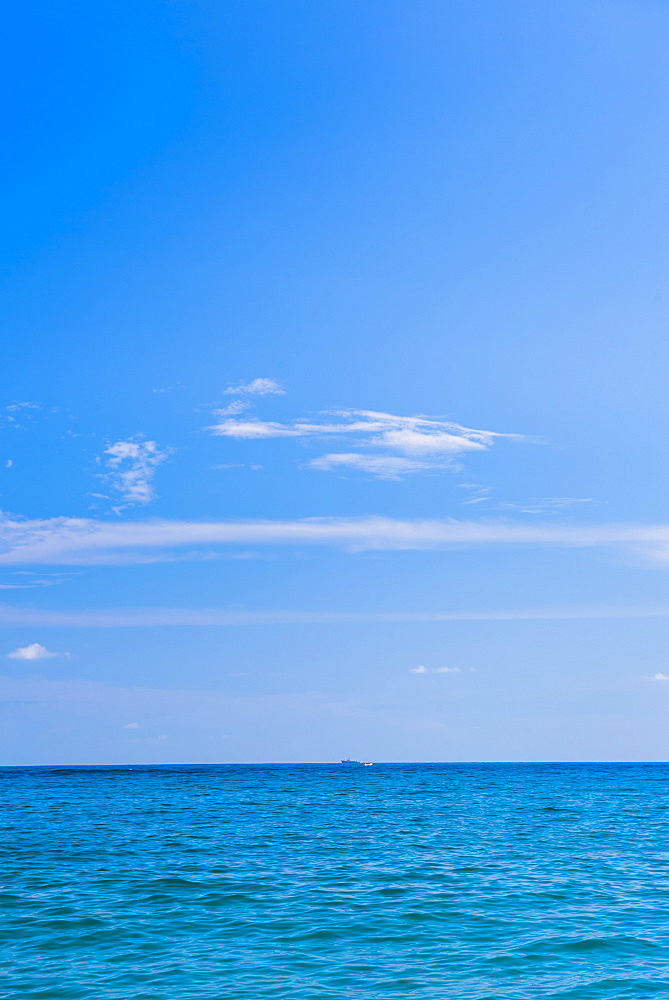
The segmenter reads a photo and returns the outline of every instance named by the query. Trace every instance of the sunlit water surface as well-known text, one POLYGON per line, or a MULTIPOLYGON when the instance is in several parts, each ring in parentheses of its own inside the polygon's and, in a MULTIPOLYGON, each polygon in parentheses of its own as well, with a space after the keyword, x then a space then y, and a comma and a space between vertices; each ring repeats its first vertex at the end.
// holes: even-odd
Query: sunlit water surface
POLYGON ((0 991, 9 999, 176 1000, 217 997, 221 1000, 387 998, 480 1000, 561 997, 575 999, 669 997, 669 765, 657 764, 434 764, 377 764, 368 768, 340 765, 266 765, 0 769, 2 945, 0 991))

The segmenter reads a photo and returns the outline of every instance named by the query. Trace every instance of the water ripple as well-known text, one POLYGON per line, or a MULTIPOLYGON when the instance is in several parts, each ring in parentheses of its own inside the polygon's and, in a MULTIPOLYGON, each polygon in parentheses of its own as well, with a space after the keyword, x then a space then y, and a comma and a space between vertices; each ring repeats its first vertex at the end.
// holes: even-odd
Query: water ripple
POLYGON ((265 766, 0 769, 0 987, 6 1000, 191 1000, 400 1000, 543 1000, 616 1000, 669 997, 669 852, 666 848, 669 770, 666 765, 377 765, 371 770, 332 766, 265 766))

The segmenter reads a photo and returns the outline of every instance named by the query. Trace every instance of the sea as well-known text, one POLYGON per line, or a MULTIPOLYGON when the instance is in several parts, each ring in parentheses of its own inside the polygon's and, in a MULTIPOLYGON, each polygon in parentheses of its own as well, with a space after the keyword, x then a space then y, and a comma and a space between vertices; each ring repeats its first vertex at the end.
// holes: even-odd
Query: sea
POLYGON ((220 765, 0 768, 0 996, 14 1000, 187 1000, 363 1000, 447 1000, 493 1000, 669 998, 669 764, 376 763, 371 767, 340 764, 220 765))

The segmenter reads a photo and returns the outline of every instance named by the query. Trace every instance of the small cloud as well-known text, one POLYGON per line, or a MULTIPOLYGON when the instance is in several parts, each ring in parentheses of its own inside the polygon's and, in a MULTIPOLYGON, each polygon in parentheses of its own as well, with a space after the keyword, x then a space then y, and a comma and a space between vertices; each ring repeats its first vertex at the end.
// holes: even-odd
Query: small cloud
POLYGON ((7 459, 5 463, 5 468, 10 468, 13 466, 13 462, 11 459, 7 459))
POLYGON ((16 402, 8 405, 0 410, 0 423, 7 423, 10 427, 18 428, 22 427, 21 420, 23 416, 29 417, 34 415, 30 411, 40 410, 42 407, 41 403, 27 401, 25 402, 16 402))
POLYGON ((235 400, 225 407, 219 408, 214 411, 217 416, 227 416, 240 414, 248 409, 250 404, 241 400, 235 400))
POLYGON ((18 402, 11 404, 6 407, 7 412, 13 413, 21 410, 30 409, 37 409, 41 408, 41 404, 36 402, 25 401, 27 402, 18 402))
POLYGON ((427 673, 427 669, 424 665, 420 665, 413 668, 410 668, 409 672, 419 674, 423 674, 427 673))
POLYGON ((166 393, 178 388, 183 388, 183 383, 178 382, 173 385, 171 385, 160 387, 154 387, 152 390, 153 393, 166 393))
POLYGON ((153 487, 153 480, 157 467, 169 457, 173 449, 159 447, 155 441, 136 439, 115 442, 105 450, 105 455, 110 456, 105 463, 108 470, 104 477, 111 487, 121 494, 128 504, 146 504, 155 499, 155 491, 153 487))
POLYGON ((20 660, 29 661, 53 658, 62 655, 70 655, 68 654, 60 654, 56 652, 50 651, 45 647, 38 643, 33 643, 24 647, 20 647, 8 654, 8 658, 20 660))
POLYGON ((653 675, 652 680, 662 682, 669 681, 669 675, 665 675, 664 673, 658 672, 653 675))
POLYGON ((230 395, 280 395, 285 394, 285 391, 277 381, 267 378, 256 378, 248 383, 242 383, 235 386, 231 386, 224 390, 225 394, 230 395))
POLYGON ((136 729, 140 728, 139 723, 135 722, 131 722, 126 724, 122 727, 125 729, 136 729))

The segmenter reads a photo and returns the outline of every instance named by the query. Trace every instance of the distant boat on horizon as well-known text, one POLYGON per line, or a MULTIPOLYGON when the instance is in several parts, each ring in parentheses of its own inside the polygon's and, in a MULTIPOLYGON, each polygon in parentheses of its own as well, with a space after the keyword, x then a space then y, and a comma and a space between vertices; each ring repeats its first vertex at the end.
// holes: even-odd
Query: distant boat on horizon
POLYGON ((372 766, 373 762, 364 762, 352 759, 348 757, 341 760, 341 764, 352 764, 360 766, 372 766))

